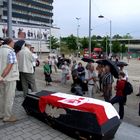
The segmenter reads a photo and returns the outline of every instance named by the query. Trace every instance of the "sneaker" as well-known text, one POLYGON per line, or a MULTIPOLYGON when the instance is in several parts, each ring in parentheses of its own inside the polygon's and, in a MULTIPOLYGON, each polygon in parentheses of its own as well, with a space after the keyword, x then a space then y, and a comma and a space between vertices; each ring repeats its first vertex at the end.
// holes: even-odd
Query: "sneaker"
POLYGON ((17 120, 18 119, 14 116, 12 116, 8 119, 3 119, 3 122, 16 122, 17 120))

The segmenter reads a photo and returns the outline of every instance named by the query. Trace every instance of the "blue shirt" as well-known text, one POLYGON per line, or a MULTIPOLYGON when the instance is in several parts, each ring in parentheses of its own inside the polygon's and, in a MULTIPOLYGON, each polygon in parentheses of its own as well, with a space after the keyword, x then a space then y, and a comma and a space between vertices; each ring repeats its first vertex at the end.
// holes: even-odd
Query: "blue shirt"
POLYGON ((13 64, 17 63, 17 60, 16 55, 14 51, 10 51, 8 55, 8 59, 7 63, 9 64, 13 64))

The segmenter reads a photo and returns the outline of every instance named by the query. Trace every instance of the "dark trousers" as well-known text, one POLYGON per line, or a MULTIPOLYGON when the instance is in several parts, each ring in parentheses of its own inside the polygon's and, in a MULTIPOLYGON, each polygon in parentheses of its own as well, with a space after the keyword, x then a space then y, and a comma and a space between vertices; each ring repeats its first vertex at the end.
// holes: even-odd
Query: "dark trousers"
POLYGON ((20 72, 21 77, 21 81, 24 95, 25 98, 28 93, 29 84, 31 86, 31 90, 32 92, 36 92, 37 90, 36 86, 35 77, 34 73, 26 73, 20 72))
POLYGON ((125 100, 123 96, 116 96, 112 98, 110 102, 112 105, 116 103, 119 103, 119 111, 120 119, 123 119, 124 115, 124 100, 125 100))

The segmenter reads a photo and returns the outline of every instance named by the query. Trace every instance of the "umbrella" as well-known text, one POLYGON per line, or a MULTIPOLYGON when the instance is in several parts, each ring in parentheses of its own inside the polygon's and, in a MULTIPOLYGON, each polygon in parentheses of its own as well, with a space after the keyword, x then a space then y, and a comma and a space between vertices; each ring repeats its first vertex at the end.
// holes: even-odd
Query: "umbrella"
POLYGON ((112 61, 108 59, 102 59, 104 60, 99 60, 95 62, 102 65, 106 65, 104 66, 108 65, 109 67, 110 65, 111 73, 115 78, 118 78, 119 74, 119 70, 116 64, 112 61))
POLYGON ((100 65, 104 65, 103 60, 97 60, 96 63, 100 65))
POLYGON ((17 40, 19 41, 15 42, 14 49, 17 54, 21 49, 22 47, 25 43, 25 41, 23 40, 17 40))
POLYGON ((118 61, 117 63, 116 61, 116 65, 120 67, 123 66, 128 66, 128 64, 127 63, 122 61, 118 61))
POLYGON ((82 58, 81 60, 88 63, 94 63, 94 60, 90 58, 82 58))

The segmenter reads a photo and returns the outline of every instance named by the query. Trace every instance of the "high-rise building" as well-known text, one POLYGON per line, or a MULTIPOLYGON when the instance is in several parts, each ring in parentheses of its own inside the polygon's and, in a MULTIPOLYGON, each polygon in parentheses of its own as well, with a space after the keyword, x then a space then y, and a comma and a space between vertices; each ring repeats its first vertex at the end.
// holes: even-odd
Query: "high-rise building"
MULTIPOLYGON (((19 23, 37 25, 49 25, 53 23, 53 18, 52 20, 53 14, 53 8, 52 3, 53 5, 53 0, 12 0, 12 22, 15 23, 19 23)), ((7 15, 8 11, 7 7, 8 3, 8 0, 0 0, 0 21, 3 22, 7 22, 7 15)))

